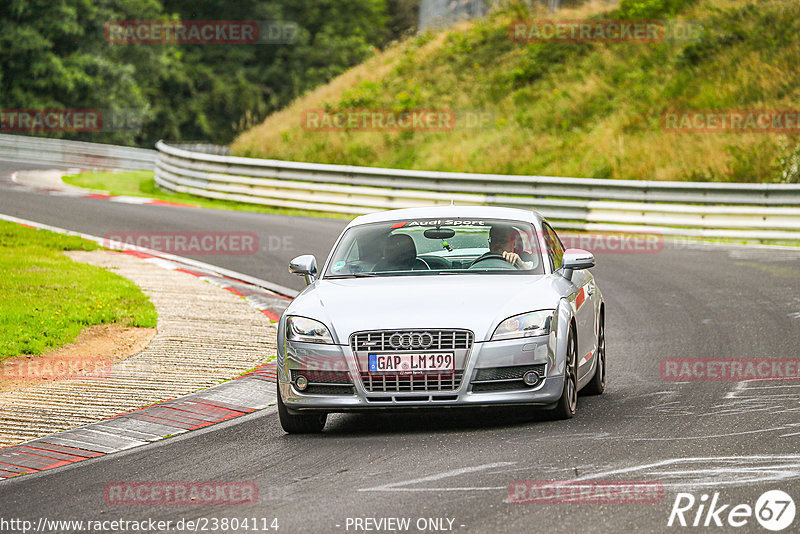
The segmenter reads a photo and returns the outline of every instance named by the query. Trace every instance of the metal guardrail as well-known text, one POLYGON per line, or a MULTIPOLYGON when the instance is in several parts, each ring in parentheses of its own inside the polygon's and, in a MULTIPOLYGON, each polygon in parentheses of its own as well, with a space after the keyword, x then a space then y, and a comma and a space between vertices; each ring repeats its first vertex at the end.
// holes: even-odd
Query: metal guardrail
POLYGON ((137 170, 148 170, 154 168, 157 152, 154 150, 103 144, 17 135, 0 134, 0 159, 34 163, 43 163, 68 167, 137 170))
POLYGON ((775 240, 800 240, 800 184, 746 184, 638 181, 433 172, 278 161, 228 156, 224 148, 201 144, 173 146, 158 142, 157 151, 92 143, 0 134, 0 159, 82 168, 155 169, 155 180, 162 189, 207 197, 280 207, 350 214, 359 214, 395 208, 451 204, 510 206, 537 210, 562 229, 608 232, 652 232, 669 235, 775 240))
POLYGON ((231 156, 231 150, 228 146, 218 145, 202 142, 181 142, 172 144, 170 146, 193 152, 196 152, 226 156, 231 156))
POLYGON ((510 206, 537 210, 562 229, 608 232, 652 232, 667 235, 775 240, 800 240, 800 184, 747 184, 639 181, 433 172, 290 162, 237 157, 191 151, 159 142, 155 179, 160 188, 206 197, 279 207, 356 214, 396 208, 450 204, 510 206))

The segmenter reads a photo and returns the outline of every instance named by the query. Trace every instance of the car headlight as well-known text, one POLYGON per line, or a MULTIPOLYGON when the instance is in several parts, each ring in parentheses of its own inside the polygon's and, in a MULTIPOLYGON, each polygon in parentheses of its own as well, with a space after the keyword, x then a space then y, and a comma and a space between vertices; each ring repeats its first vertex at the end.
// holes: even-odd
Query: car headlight
POLYGON ((327 327, 321 322, 309 318, 294 316, 287 318, 286 327, 286 335, 288 340, 314 343, 333 344, 333 339, 327 327))
POLYGON ((520 338, 545 335, 549 334, 551 325, 555 310, 541 310, 539 311, 517 315, 506 319, 499 324, 491 338, 492 341, 520 338))

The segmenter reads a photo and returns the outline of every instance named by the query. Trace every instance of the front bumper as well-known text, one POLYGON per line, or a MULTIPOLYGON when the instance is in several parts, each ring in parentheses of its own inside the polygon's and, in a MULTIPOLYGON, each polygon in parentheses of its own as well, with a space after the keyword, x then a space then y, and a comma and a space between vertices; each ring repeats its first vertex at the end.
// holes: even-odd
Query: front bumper
POLYGON ((361 377, 364 370, 349 346, 286 342, 278 360, 278 383, 282 399, 289 411, 295 413, 312 411, 339 412, 385 410, 522 405, 548 406, 557 402, 563 391, 563 362, 558 362, 555 356, 556 335, 491 342, 476 342, 468 352, 460 385, 455 389, 444 391, 433 390, 417 391, 367 391, 361 377), (500 391, 472 391, 478 370, 543 364, 544 379, 532 388, 519 383, 519 388, 500 391), (352 383, 352 387, 342 388, 343 394, 312 394, 298 390, 290 380, 291 372, 306 368, 348 371, 352 383))

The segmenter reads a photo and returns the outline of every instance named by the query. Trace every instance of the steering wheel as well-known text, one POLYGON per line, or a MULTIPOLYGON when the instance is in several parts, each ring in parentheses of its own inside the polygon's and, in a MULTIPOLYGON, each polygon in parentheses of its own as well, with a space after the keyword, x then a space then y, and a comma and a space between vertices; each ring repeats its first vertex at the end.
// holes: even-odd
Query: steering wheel
POLYGON ((431 270, 431 266, 429 265, 427 261, 419 257, 417 257, 416 259, 415 257, 415 262, 421 262, 422 264, 427 270, 431 270))
MULTIPOLYGON (((491 253, 478 258, 471 264, 469 268, 471 269, 481 262, 492 260, 496 262, 502 262, 502 268, 509 269, 516 269, 520 268, 516 265, 510 263, 500 254, 491 253)), ((496 268, 501 266, 498 264, 491 267, 496 268)))

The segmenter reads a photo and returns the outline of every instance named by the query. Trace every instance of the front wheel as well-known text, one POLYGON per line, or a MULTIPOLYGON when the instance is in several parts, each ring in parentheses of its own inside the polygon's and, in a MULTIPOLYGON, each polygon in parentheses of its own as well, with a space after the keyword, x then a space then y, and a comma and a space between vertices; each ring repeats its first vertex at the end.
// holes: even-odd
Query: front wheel
POLYGON ((300 433, 320 433, 323 429, 326 423, 327 417, 326 413, 302 414, 296 415, 290 414, 281 397, 280 391, 278 391, 277 400, 279 419, 282 427, 284 431, 291 434, 300 433))
POLYGON ((584 390, 589 395, 598 395, 604 393, 606 382, 606 351, 604 329, 604 323, 601 316, 601 321, 599 327, 598 332, 595 374, 584 390))
POLYGON ((564 378, 564 384, 561 396, 552 413, 553 418, 561 420, 572 418, 575 414, 577 406, 577 355, 576 338, 574 329, 570 328, 568 336, 564 378))

